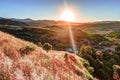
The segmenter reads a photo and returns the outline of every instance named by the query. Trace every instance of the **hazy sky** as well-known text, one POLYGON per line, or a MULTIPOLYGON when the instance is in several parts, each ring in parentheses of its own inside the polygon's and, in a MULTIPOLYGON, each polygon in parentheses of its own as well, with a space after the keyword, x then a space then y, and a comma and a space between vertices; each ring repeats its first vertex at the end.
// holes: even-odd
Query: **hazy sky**
MULTIPOLYGON (((0 0, 0 17, 11 18, 24 18, 41 19, 58 19, 60 13, 64 8, 64 0, 0 0)), ((104 21, 108 20, 112 21, 119 20, 120 22, 120 0, 66 0, 69 7, 71 7, 77 14, 77 21, 83 22, 84 21, 100 21, 104 20, 104 21)))

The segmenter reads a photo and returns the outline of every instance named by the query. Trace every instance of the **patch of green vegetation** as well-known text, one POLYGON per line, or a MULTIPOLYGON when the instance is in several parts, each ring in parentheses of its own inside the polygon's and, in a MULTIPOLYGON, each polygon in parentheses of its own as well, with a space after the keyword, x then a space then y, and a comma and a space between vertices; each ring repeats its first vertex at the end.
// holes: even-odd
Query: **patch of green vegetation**
POLYGON ((90 42, 94 45, 98 44, 103 41, 108 41, 107 37, 106 39, 104 35, 96 34, 92 34, 88 36, 88 40, 90 40, 90 42))
POLYGON ((0 19, 0 24, 3 25, 9 25, 22 26, 28 26, 26 23, 18 21, 14 21, 10 19, 6 19, 2 18, 4 19, 0 19))
POLYGON ((35 49, 35 47, 31 46, 29 46, 29 45, 24 48, 28 51, 34 51, 35 49))
MULTIPOLYGON (((90 66, 89 62, 88 61, 83 59, 84 60, 79 61, 78 63, 78 67, 81 68, 83 66, 86 68, 84 69, 85 73, 84 72, 85 77, 89 80, 93 80, 93 76, 92 75, 94 71, 94 68, 90 66)), ((76 70, 75 73, 78 75, 83 75, 78 71, 80 70, 76 70)))
POLYGON ((107 37, 113 38, 120 39, 120 32, 111 32, 111 33, 104 35, 107 37))
POLYGON ((36 48, 33 46, 28 45, 26 46, 24 47, 26 48, 22 48, 20 49, 21 55, 24 55, 30 53, 31 51, 35 51, 36 48))
POLYGON ((112 44, 112 42, 110 41, 102 41, 100 45, 101 46, 111 46, 112 44))
POLYGON ((68 53, 65 53, 64 56, 65 59, 68 59, 68 53))
MULTIPOLYGON (((119 52, 114 52, 116 53, 110 54, 109 52, 103 51, 105 52, 97 51, 96 51, 92 48, 90 48, 90 45, 89 48, 85 48, 89 46, 84 45, 84 46, 81 47, 80 52, 81 53, 76 54, 81 57, 82 57, 88 61, 83 61, 83 64, 86 68, 89 73, 93 74, 93 76, 99 78, 101 80, 113 80, 113 76, 112 78, 114 72, 112 68, 113 66, 113 65, 117 64, 115 65, 120 65, 120 59, 119 59, 120 57, 119 52), (92 49, 92 54, 91 52, 92 49)), ((120 49, 116 49, 119 51, 120 51, 120 49)))
POLYGON ((83 75, 82 74, 79 70, 75 70, 75 73, 79 76, 83 75))
POLYGON ((44 43, 44 45, 42 46, 44 50, 48 51, 47 52, 52 49, 52 45, 48 43, 44 43))

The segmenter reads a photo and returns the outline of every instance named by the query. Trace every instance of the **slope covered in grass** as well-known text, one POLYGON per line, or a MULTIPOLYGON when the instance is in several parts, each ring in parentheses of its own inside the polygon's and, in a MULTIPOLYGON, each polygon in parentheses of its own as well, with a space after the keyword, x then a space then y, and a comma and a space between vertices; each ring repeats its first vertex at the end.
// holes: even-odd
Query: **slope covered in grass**
POLYGON ((93 78, 83 65, 84 60, 81 58, 73 54, 71 54, 61 51, 55 51, 51 50, 51 51, 47 53, 46 51, 32 43, 16 38, 15 37, 8 34, 0 31, 0 80, 93 80, 93 78), (65 54, 68 54, 66 57, 65 54))

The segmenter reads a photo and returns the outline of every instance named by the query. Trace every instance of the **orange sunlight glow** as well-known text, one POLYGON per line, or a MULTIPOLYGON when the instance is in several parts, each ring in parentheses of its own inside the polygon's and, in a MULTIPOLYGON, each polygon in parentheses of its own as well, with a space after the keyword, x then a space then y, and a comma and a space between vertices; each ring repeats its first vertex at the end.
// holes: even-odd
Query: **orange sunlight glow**
POLYGON ((75 13, 74 15, 73 11, 69 10, 64 10, 66 11, 63 11, 60 17, 60 20, 70 21, 71 22, 75 22, 75 13))

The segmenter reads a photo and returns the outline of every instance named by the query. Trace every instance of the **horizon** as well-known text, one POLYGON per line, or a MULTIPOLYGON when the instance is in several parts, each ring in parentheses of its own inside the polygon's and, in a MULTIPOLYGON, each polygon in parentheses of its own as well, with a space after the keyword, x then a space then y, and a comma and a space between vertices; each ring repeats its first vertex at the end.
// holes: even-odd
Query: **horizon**
MULTIPOLYGON (((38 19, 26 18, 12 18, 0 17, 0 18, 7 19, 17 19, 21 20, 30 19, 34 21, 40 21, 38 20, 45 21, 43 20, 54 21, 60 21, 69 22, 71 21, 60 20, 48 19, 38 19)), ((84 21, 86 22, 73 21, 73 23, 88 23, 101 22, 120 22, 120 20, 112 21, 113 20, 106 21, 108 20, 99 20, 97 21, 84 21)))
POLYGON ((52 20, 59 21, 59 18, 62 11, 64 9, 65 1, 67 2, 67 6, 71 9, 72 9, 75 14, 76 18, 76 21, 73 22, 81 22, 79 23, 90 22, 107 21, 120 21, 120 17, 119 15, 120 11, 120 7, 119 3, 120 1, 116 0, 100 0, 102 1, 93 0, 95 1, 91 0, 92 1, 86 0, 82 1, 82 0, 64 0, 58 1, 60 0, 46 0, 42 1, 38 0, 19 0, 21 1, 15 0, 1 0, 0 7, 0 16, 4 18, 11 18, 24 19, 29 18, 33 20, 52 20))

